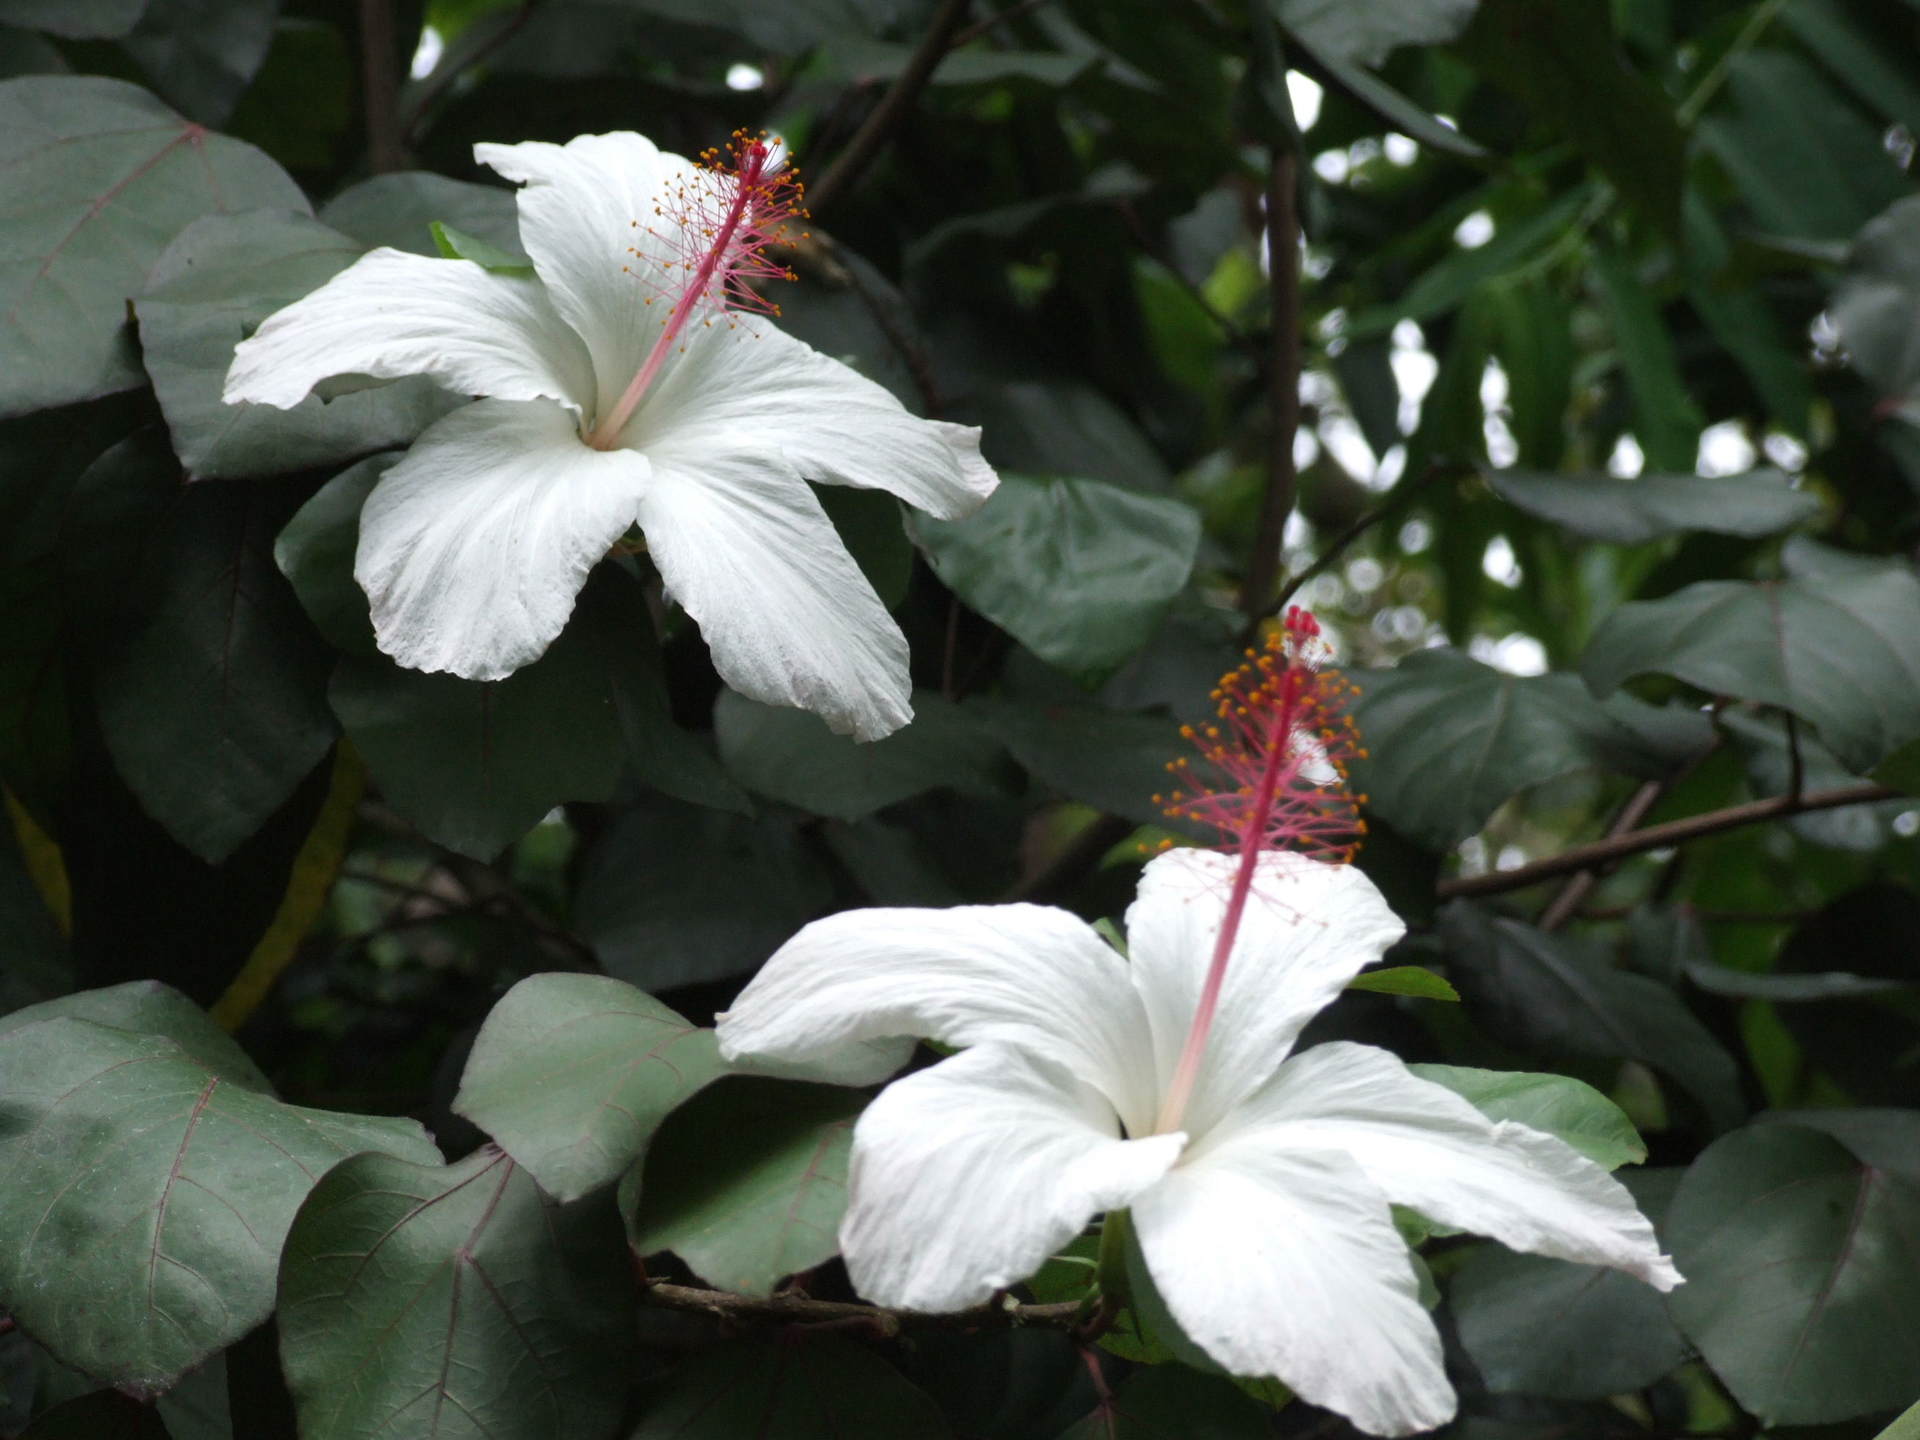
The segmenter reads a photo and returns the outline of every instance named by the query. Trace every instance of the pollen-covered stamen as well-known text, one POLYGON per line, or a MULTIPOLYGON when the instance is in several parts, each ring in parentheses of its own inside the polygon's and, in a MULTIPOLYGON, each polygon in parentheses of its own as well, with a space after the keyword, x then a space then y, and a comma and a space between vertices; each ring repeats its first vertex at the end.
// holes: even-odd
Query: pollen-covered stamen
POLYGON ((1352 859, 1365 828, 1346 782, 1350 759, 1366 757, 1344 703, 1357 690, 1335 671, 1323 668, 1332 653, 1311 613, 1294 606, 1261 650, 1248 650, 1246 663, 1226 675, 1212 694, 1220 724, 1185 732, 1223 783, 1209 786, 1196 779, 1190 761, 1178 760, 1168 767, 1194 788, 1178 790, 1161 802, 1169 817, 1193 820, 1217 829, 1237 851, 1239 861, 1189 1033, 1155 1120, 1157 1133, 1178 1131, 1197 1080, 1232 950, 1263 850, 1297 848, 1318 860, 1343 863, 1352 859))
POLYGON ((725 150, 709 149, 699 157, 697 168, 657 201, 652 222, 632 221, 653 243, 628 247, 636 262, 623 268, 657 287, 647 304, 663 303, 662 328, 647 357, 617 402, 586 437, 589 444, 603 449, 612 445, 674 348, 696 318, 711 326, 715 315, 739 309, 777 315, 780 309, 755 290, 756 282, 797 278, 791 268, 771 258, 770 250, 808 237, 791 233, 795 222, 807 219, 802 203, 804 191, 780 138, 736 131, 725 150))

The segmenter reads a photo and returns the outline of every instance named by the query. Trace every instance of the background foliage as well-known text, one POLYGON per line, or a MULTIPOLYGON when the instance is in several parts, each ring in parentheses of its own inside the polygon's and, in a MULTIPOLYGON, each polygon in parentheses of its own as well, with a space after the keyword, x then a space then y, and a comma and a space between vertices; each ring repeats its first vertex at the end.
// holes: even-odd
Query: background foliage
MULTIPOLYGON (((1431 1063, 1558 1072, 1606 1091, 1646 1137, 1647 1167, 1623 1171, 1689 1280, 1668 1299, 1620 1277, 1446 1235, 1425 1241, 1467 1437, 1871 1434, 1920 1393, 1920 261, 1920 8, 1905 0, 540 0, 0 0, 0 767, 11 824, 1 828, 0 1432, 36 1436, 308 1437, 1327 1436, 1343 1422, 1185 1368, 1135 1322, 1087 1363, 1058 1327, 916 1328, 780 1306, 702 1309, 690 1286, 848 1300, 832 1248, 856 1093, 723 1074, 703 1023, 805 920, 847 906, 1034 898, 1105 917, 1126 903, 1162 766, 1249 628, 1289 596, 1319 611, 1363 687, 1371 873, 1413 925, 1397 962, 1441 972, 1461 1000, 1355 993, 1317 1026, 1431 1063), (931 415, 978 424, 1004 487, 976 520, 908 522, 885 495, 823 491, 834 520, 913 642, 916 723, 870 748, 722 690, 696 633, 632 559, 605 562, 549 655, 495 686, 400 671, 377 653, 350 567, 359 502, 401 446, 453 401, 419 380, 275 411, 222 407, 218 384, 244 332, 378 243, 434 254, 434 220, 518 254, 511 196, 471 164, 471 144, 632 127, 691 154, 741 125, 778 128, 810 167, 817 218, 784 323, 931 415)), ((1027 1299, 1071 1298, 1087 1271, 1062 1260, 1027 1299)), ((1513 1096, 1545 1125, 1572 1090, 1513 1096)), ((1612 1163, 1638 1150, 1613 1132, 1583 1138, 1612 1163)))

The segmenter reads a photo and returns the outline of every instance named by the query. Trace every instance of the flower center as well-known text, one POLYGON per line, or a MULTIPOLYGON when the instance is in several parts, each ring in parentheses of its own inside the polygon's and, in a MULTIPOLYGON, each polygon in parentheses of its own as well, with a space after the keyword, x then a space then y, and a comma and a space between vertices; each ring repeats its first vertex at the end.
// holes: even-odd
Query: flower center
POLYGON ((1185 757, 1168 765, 1184 787, 1157 801, 1171 818, 1194 820, 1216 829, 1237 852, 1238 862, 1195 1015, 1156 1121, 1156 1134, 1179 1130, 1197 1081, 1228 965, 1263 850, 1293 848, 1328 863, 1350 862, 1366 827, 1346 783, 1350 760, 1365 757, 1353 720, 1343 712, 1347 698, 1358 691, 1336 671, 1321 668, 1333 653, 1311 613, 1294 606, 1260 651, 1248 650, 1246 663, 1225 675, 1212 694, 1220 724, 1182 730, 1220 783, 1208 785, 1185 757))
POLYGON ((686 348, 682 338, 696 316, 711 327, 714 315, 741 309, 778 316, 781 310, 752 287, 755 281, 798 278, 789 267, 769 257, 770 250, 809 237, 789 235, 791 223, 808 217, 802 205, 804 191, 780 139, 736 131, 724 151, 710 148, 697 159, 697 170, 654 208, 662 224, 643 227, 654 248, 628 247, 659 289, 645 303, 667 302, 660 333, 621 397, 585 438, 596 449, 612 447, 673 350, 686 348))

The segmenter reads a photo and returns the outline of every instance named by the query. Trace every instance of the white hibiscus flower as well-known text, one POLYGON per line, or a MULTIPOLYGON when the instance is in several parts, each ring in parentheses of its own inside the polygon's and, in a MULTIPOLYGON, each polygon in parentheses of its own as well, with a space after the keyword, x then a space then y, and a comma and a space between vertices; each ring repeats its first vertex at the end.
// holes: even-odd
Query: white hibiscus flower
POLYGON ((884 490, 942 519, 972 513, 998 483, 978 453, 978 430, 913 417, 884 389, 771 326, 747 281, 781 272, 766 253, 797 209, 798 193, 778 146, 738 137, 728 160, 711 152, 700 167, 628 132, 550 143, 476 146, 476 158, 517 183, 520 236, 536 273, 525 277, 381 248, 266 322, 237 349, 224 398, 290 408, 328 377, 429 375, 449 390, 482 398, 431 425, 375 488, 362 514, 355 576, 369 595, 379 647, 405 666, 496 680, 539 657, 560 632, 591 567, 636 522, 669 590, 699 624, 722 678, 752 698, 816 710, 837 731, 875 740, 909 721, 906 641, 843 546, 806 480, 884 490))
POLYGON ((1456 1403, 1390 1202, 1526 1251, 1622 1269, 1666 1290, 1681 1279, 1623 1186, 1560 1140, 1517 1123, 1492 1121, 1456 1093, 1412 1075, 1393 1054, 1360 1044, 1330 1042, 1291 1056, 1300 1029, 1404 931, 1362 872, 1297 854, 1248 850, 1237 856, 1180 849, 1150 861, 1128 918, 1129 960, 1066 911, 1029 905, 850 911, 809 925, 775 955, 718 1024, 722 1054, 780 1072, 872 1084, 898 1068, 919 1036, 969 1049, 887 1087, 857 1121, 841 1246, 857 1289, 876 1303, 924 1312, 970 1308, 1032 1273, 1101 1212, 1128 1209, 1151 1276, 1177 1323, 1214 1360, 1236 1375, 1271 1376, 1374 1433, 1396 1436, 1444 1424, 1456 1403))

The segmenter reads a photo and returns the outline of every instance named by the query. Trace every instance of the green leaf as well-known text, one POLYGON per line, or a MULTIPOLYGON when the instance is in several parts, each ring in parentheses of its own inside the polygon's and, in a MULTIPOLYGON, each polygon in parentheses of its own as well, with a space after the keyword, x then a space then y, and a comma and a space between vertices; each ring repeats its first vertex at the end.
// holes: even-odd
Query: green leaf
POLYGON ((1591 1085, 1569 1076, 1542 1073, 1499 1071, 1434 1064, 1415 1064, 1408 1067, 1416 1076, 1455 1091, 1494 1121, 1513 1121, 1554 1136, 1607 1170, 1646 1161, 1647 1149, 1627 1115, 1591 1085))
MULTIPOLYGON (((1659 771, 1666 757, 1598 704, 1574 676, 1560 673, 1524 677, 1507 674, 1452 650, 1438 649, 1413 653, 1392 670, 1351 673, 1361 692, 1352 710, 1368 753, 1352 768, 1355 789, 1367 795, 1369 807, 1400 832, 1435 849, 1447 849, 1481 829, 1497 807, 1517 792, 1578 770, 1626 763, 1659 771)), ((1705 718, 1693 717, 1691 749, 1703 751, 1713 738, 1705 718)))
POLYGON ((434 841, 474 858, 491 859, 565 800, 603 801, 613 793, 624 760, 623 704, 641 704, 648 651, 636 630, 645 624, 621 593, 630 580, 604 565, 590 579, 563 634, 538 661, 495 683, 401 669, 383 658, 346 657, 335 672, 330 691, 332 707, 390 804, 434 841))
POLYGON ((1267 0, 1273 12, 1283 26, 1318 56, 1329 55, 1368 66, 1379 66, 1395 48, 1407 45, 1436 45, 1455 39, 1473 17, 1478 0, 1267 0))
POLYGON ((160 981, 147 980, 82 991, 14 1011, 0 1020, 0 1037, 42 1021, 59 1018, 75 1019, 170 1040, 197 1063, 220 1077, 224 1083, 270 1095, 270 1082, 234 1040, 185 995, 160 981))
POLYGON ((1870 772, 1872 780, 1910 795, 1920 795, 1920 737, 1895 749, 1870 772))
POLYGON ((279 532, 273 552, 275 562, 292 586, 310 620, 329 644, 348 654, 371 656, 378 654, 366 595, 352 576, 358 537, 358 517, 366 499, 387 469, 399 460, 399 454, 370 456, 335 476, 317 491, 279 532))
POLYGON ((783 1278, 815 1267, 838 1253, 838 1228, 846 1203, 846 1174, 854 1121, 867 1100, 862 1093, 845 1089, 741 1076, 725 1078, 670 1116, 649 1147, 640 1180, 633 1244, 642 1256, 670 1249, 709 1285, 742 1294, 770 1295, 783 1278))
POLYGON ((714 721, 721 759, 733 779, 751 791, 820 815, 851 821, 943 785, 972 793, 994 793, 1003 751, 969 713, 929 690, 914 692, 914 721, 892 736, 869 744, 832 734, 820 717, 799 709, 762 705, 725 690, 717 698, 714 721))
POLYGON ((467 1061, 452 1109, 484 1130, 552 1195, 569 1202, 613 1182, 641 1153, 664 1116, 723 1072, 711 1031, 695 1027, 672 1010, 623 982, 605 976, 553 973, 529 977, 515 985, 488 1014, 467 1061))
POLYGON ((946 1440, 954 1432, 930 1399, 871 1350, 837 1337, 816 1335, 793 1343, 738 1341, 708 1348, 680 1367, 652 1394, 628 1440, 800 1440, 946 1440))
POLYGON ((270 315, 319 287, 361 257, 359 244, 303 215, 256 211, 233 215, 207 215, 182 231, 155 264, 148 286, 135 303, 143 354, 182 464, 194 478, 244 477, 320 467, 409 442, 428 424, 464 403, 423 377, 413 377, 324 400, 311 394, 289 411, 265 404, 228 405, 221 397, 236 345, 270 315))
POLYGON ((453 1166, 416 1165, 384 1155, 360 1154, 331 1170, 304 1203, 287 1237, 280 1290, 281 1355, 305 1440, 359 1440, 363 1437, 511 1436, 516 1440, 610 1440, 621 1413, 631 1368, 635 1293, 618 1219, 608 1197, 573 1205, 556 1205, 509 1157, 485 1148, 453 1166))
POLYGON ((0 82, 0 127, 11 186, 35 199, 30 207, 11 206, 0 220, 0 248, 11 260, 0 288, 0 417, 132 388, 143 381, 126 322, 126 304, 176 231, 202 214, 259 206, 305 212, 305 197, 279 167, 253 147, 203 131, 131 84, 99 77, 31 76, 0 82))
POLYGON ((343 189, 320 209, 319 220, 369 247, 386 246, 428 256, 442 253, 434 235, 435 224, 457 226, 462 237, 485 244, 512 263, 526 263, 518 242, 517 212, 513 192, 500 186, 458 181, 427 172, 401 172, 374 176, 343 189))
POLYGON ((47 31, 64 38, 111 38, 125 35, 139 19, 150 0, 0 0, 0 24, 47 31))
POLYGON ((1581 0, 1484 0, 1461 46, 1487 77, 1520 99, 1541 127, 1557 139, 1569 139, 1642 214, 1670 236, 1678 234, 1685 162, 1683 138, 1670 104, 1659 86, 1633 68, 1615 38, 1611 9, 1581 0))
POLYGON ((1916 1402, 1899 1416, 1894 1422, 1876 1436, 1874 1440, 1920 1440, 1920 1402, 1916 1402))
POLYGON ((1169 788, 1167 763, 1190 750, 1173 721, 1157 715, 1120 713, 1088 706, 1035 704, 1026 702, 983 698, 966 700, 964 708, 977 715, 985 729, 1003 743, 1022 767, 1063 795, 1142 824, 1165 824, 1166 816, 1153 797, 1169 788))
POLYGON ((1822 505, 1815 495, 1789 488, 1791 481, 1779 472, 1765 469, 1739 476, 1645 475, 1628 481, 1603 474, 1545 474, 1511 470, 1487 472, 1488 484, 1503 498, 1523 510, 1581 536, 1614 544, 1641 544, 1673 534, 1697 530, 1753 538, 1788 530, 1818 514, 1822 505))
POLYGON ((1777 1017, 1801 1048, 1804 1060, 1824 1072, 1856 1103, 1891 1106, 1920 1106, 1920 1050, 1915 1047, 1916 1017, 1920 1017, 1920 997, 1914 992, 1913 938, 1920 933, 1920 899, 1908 885, 1889 879, 1851 888, 1797 922, 1773 958, 1772 975, 1830 983, 1836 963, 1863 981, 1897 981, 1902 989, 1878 996, 1809 997, 1778 1008, 1777 1017))
POLYGON ((595 844, 585 863, 574 912, 575 926, 609 971, 648 991, 665 991, 680 985, 740 976, 754 969, 804 923, 833 907, 833 887, 820 862, 792 821, 773 817, 751 819, 652 797, 622 815, 595 844))
POLYGON ((1318 54, 1311 45, 1302 40, 1302 45, 1353 98, 1403 133, 1425 146, 1466 159, 1480 159, 1487 154, 1486 149, 1446 124, 1362 66, 1337 56, 1318 54))
POLYGON ((1909 197, 1896 203, 1865 226, 1855 238, 1847 274, 1833 295, 1831 315, 1852 366, 1875 385, 1881 414, 1893 409, 1920 420, 1920 265, 1914 264, 1913 249, 1920 240, 1920 197, 1909 197))
POLYGON ((256 1088, 257 1071, 229 1080, 162 1034, 141 1034, 43 1010, 46 1015, 0 1036, 0 1089, 8 1098, 0 1124, 0 1224, 17 1240, 0 1251, 0 1301, 59 1359, 133 1394, 152 1396, 262 1322, 273 1307, 275 1269, 282 1239, 298 1205, 319 1176, 346 1155, 377 1149, 420 1160, 438 1158, 422 1129, 412 1121, 345 1115, 287 1105, 256 1088))
MULTIPOLYGON (((814 492, 840 538, 883 604, 892 611, 905 600, 913 573, 914 548, 904 529, 902 504, 886 492, 835 485, 819 485, 814 492)), ((782 328, 786 330, 786 306, 782 307, 782 328)))
POLYGON ((37 1415, 31 1424, 18 1434, 18 1440, 171 1440, 169 1431, 155 1407, 113 1390, 100 1390, 61 1403, 37 1415))
POLYGON ((1730 1128, 1744 1114, 1735 1064, 1722 1046, 1668 988, 1653 980, 1618 969, 1571 937, 1549 934, 1505 917, 1490 919, 1465 902, 1454 901, 1440 913, 1440 929, 1448 951, 1450 972, 1475 1016, 1500 1041, 1529 1052, 1635 1059, 1670 1077, 1698 1102, 1714 1129, 1730 1128))
POLYGON ((157 92, 191 119, 207 125, 223 124, 260 69, 273 43, 278 5, 263 5, 254 0, 149 0, 137 25, 122 39, 123 48, 136 59, 157 92))
POLYGON ((1668 327, 1659 306, 1625 256, 1603 248, 1592 255, 1593 273, 1612 328, 1619 358, 1634 405, 1634 431, 1651 465, 1659 470, 1686 473, 1694 469, 1704 418, 1686 390, 1668 327))
POLYGON ((530 262, 516 254, 481 238, 436 220, 428 227, 442 258, 469 260, 492 272, 516 275, 533 275, 534 269, 530 262))
POLYGON ((1135 493, 1093 480, 1002 473, 1000 488, 977 514, 964 521, 939 521, 915 514, 913 530, 936 573, 961 599, 1050 663, 1075 674, 1098 675, 1113 669, 1148 642, 1192 572, 1200 536, 1199 516, 1183 502, 1135 493))
POLYGON ((117 768, 144 808, 187 848, 210 863, 220 863, 262 826, 320 761, 334 740, 335 726, 325 704, 325 657, 285 580, 271 562, 272 537, 289 515, 294 497, 274 487, 205 484, 184 489, 149 555, 131 628, 111 649, 97 677, 97 699, 104 738, 117 768))
POLYGON ((1363 971, 1347 984, 1347 989, 1436 1000, 1457 1002, 1460 998, 1457 992, 1443 977, 1421 966, 1408 965, 1363 971))
POLYGON ((1186 1440, 1265 1440, 1273 1434, 1273 1411, 1248 1396, 1234 1380, 1215 1374, 1206 1374, 1176 1363, 1139 1369, 1083 1419, 1060 1433, 1058 1440, 1186 1440))
POLYGON ((1688 1170, 1670 1212, 1667 1241, 1687 1282, 1668 1298, 1673 1315, 1741 1405, 1768 1426, 1825 1424, 1907 1403, 1920 1370, 1920 1331, 1901 1320, 1920 1286, 1920 1252, 1912 1243, 1920 1228, 1920 1186, 1867 1164, 1834 1139, 1796 1125, 1767 1124, 1740 1130, 1717 1141, 1688 1170))
POLYGON ((1920 581, 1908 573, 1892 570, 1804 577, 1774 582, 1712 581, 1698 582, 1663 598, 1624 605, 1600 625, 1580 664, 1589 686, 1603 696, 1636 674, 1657 673, 1673 676, 1707 692, 1780 706, 1817 727, 1824 742, 1851 771, 1864 772, 1920 733, 1920 581))

